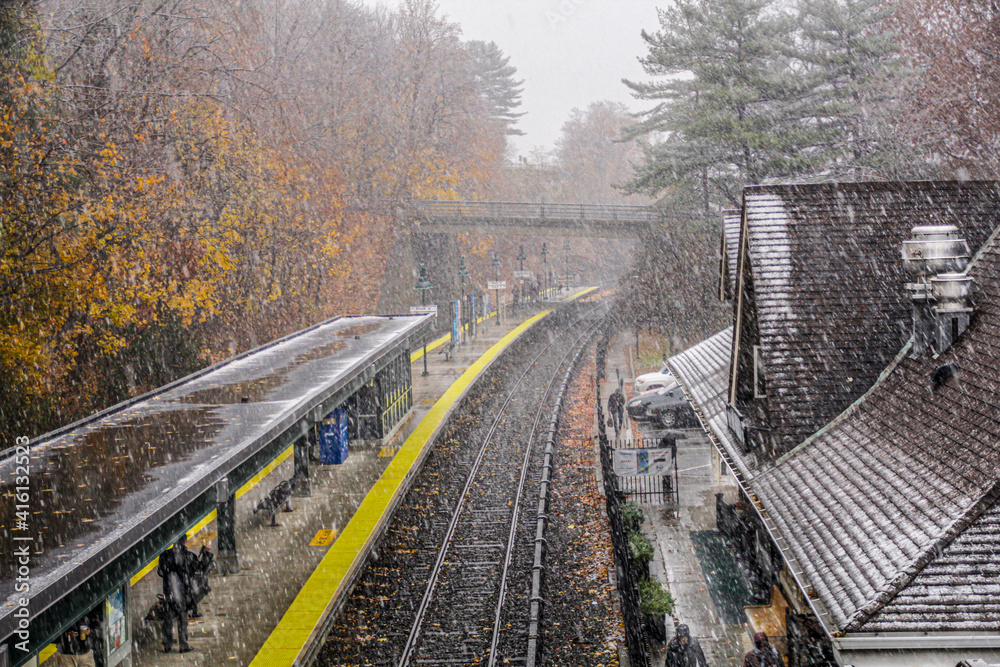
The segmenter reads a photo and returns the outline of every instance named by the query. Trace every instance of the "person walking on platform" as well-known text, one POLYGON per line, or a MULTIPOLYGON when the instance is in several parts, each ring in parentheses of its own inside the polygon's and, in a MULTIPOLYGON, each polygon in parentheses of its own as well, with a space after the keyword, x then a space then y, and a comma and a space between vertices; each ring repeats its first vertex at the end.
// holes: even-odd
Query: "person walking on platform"
POLYGON ((90 633, 90 629, 86 623, 80 622, 69 629, 56 641, 57 653, 53 656, 52 663, 56 667, 95 667, 95 659, 92 647, 93 641, 90 633))
POLYGON ((173 625, 176 620, 177 625, 179 652, 184 653, 194 650, 189 644, 187 631, 188 621, 187 606, 191 588, 191 566, 196 557, 186 547, 186 535, 182 535, 171 549, 160 555, 157 573, 163 580, 163 594, 165 610, 162 619, 162 642, 165 653, 170 653, 173 642, 173 625))
POLYGON ((683 623, 677 626, 675 637, 667 645, 665 667, 708 667, 704 653, 698 641, 690 636, 689 627, 683 623))
POLYGON ((755 647, 745 655, 743 667, 783 667, 784 663, 778 651, 769 644, 769 640, 764 632, 757 632, 753 637, 755 647))
POLYGON ((608 410, 612 419, 615 432, 615 437, 618 438, 623 424, 623 419, 625 404, 625 399, 620 387, 617 387, 608 399, 608 410))

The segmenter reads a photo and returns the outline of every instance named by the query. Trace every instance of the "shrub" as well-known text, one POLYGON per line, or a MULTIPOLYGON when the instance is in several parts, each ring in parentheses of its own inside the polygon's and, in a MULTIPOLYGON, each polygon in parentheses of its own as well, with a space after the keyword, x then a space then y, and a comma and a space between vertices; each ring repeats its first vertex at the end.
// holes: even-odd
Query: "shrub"
POLYGON ((652 560, 654 553, 654 547, 651 541, 639 532, 631 532, 629 535, 629 542, 628 546, 630 555, 633 559, 644 563, 652 560))
POLYGON ((624 523, 626 531, 631 533, 639 530, 644 521, 644 513, 640 505, 633 501, 629 501, 623 506, 622 513, 624 523))
POLYGON ((674 600, 671 595, 662 585, 659 581, 654 578, 641 580, 638 585, 640 611, 646 616, 659 617, 672 612, 674 600))

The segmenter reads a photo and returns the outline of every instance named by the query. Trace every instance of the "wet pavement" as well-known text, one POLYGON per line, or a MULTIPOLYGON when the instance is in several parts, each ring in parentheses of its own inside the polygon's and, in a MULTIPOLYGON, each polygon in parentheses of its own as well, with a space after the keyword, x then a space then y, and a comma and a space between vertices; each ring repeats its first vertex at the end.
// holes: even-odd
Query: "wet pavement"
MULTIPOLYGON (((715 529, 715 493, 724 493, 730 502, 735 498, 736 486, 721 483, 717 477, 718 462, 713 460, 710 442, 700 429, 682 430, 686 437, 678 441, 679 505, 642 503, 646 518, 642 531, 655 544, 656 552, 650 569, 651 575, 665 584, 674 599, 673 625, 688 624, 693 637, 699 641, 711 667, 740 667, 746 652, 752 648, 741 607, 746 603, 746 584, 715 529)), ((608 381, 601 384, 604 405, 617 383, 616 369, 625 382, 626 398, 631 398, 634 376, 653 369, 634 368, 634 347, 630 351, 626 341, 634 340, 634 334, 625 330, 609 345, 607 363, 608 381)), ((629 420, 628 428, 622 438, 651 437, 655 428, 629 420)), ((665 644, 653 641, 650 645, 653 667, 662 667, 665 662, 665 644)), ((668 623, 667 642, 674 635, 668 623)))

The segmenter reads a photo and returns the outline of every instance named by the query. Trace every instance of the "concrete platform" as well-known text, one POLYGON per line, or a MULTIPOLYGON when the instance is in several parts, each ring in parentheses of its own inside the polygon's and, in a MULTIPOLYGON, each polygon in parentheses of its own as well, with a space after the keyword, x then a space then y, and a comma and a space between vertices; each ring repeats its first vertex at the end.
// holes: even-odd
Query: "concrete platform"
MULTIPOLYGON (((735 493, 733 488, 717 482, 711 470, 711 445, 700 429, 687 429, 685 439, 678 440, 679 506, 643 504, 646 518, 644 532, 656 546, 656 554, 651 565, 651 574, 664 583, 675 600, 674 625, 685 623, 702 646, 709 664, 718 667, 742 665, 745 653, 753 648, 743 623, 726 623, 733 618, 732 610, 740 601, 732 600, 719 609, 713 600, 711 588, 721 576, 711 559, 700 560, 691 535, 715 530, 715 493, 735 493)), ((624 380, 627 398, 631 398, 634 376, 646 371, 632 368, 626 342, 634 339, 634 334, 625 331, 609 344, 607 363, 608 381, 602 383, 601 391, 604 405, 617 384, 616 368, 624 380)), ((653 667, 662 667, 665 662, 665 645, 654 641, 650 647, 653 667)), ((643 424, 629 420, 628 429, 622 437, 652 437, 643 424)), ((726 590, 716 586, 716 598, 726 590)))
MULTIPOLYGON (((199 607, 204 617, 189 621, 189 638, 195 652, 163 654, 158 627, 143 627, 143 615, 152 607, 163 584, 150 567, 132 579, 132 626, 137 646, 134 664, 141 667, 165 665, 212 665, 285 664, 272 657, 256 658, 274 631, 293 605, 301 603, 303 585, 318 573, 328 577, 330 566, 324 560, 333 545, 360 553, 366 535, 344 536, 358 508, 371 500, 372 490, 396 460, 402 444, 418 428, 433 409, 448 408, 435 418, 444 419, 460 396, 453 390, 457 379, 481 362, 482 356, 523 321, 547 307, 543 302, 509 315, 500 327, 493 318, 478 325, 478 335, 456 347, 450 360, 435 350, 445 343, 440 339, 428 345, 427 366, 430 375, 423 377, 422 350, 412 355, 413 407, 385 447, 352 450, 346 462, 338 466, 312 465, 312 497, 292 499, 292 513, 277 513, 279 526, 271 528, 267 516, 253 514, 253 507, 280 481, 292 477, 291 448, 263 474, 235 503, 240 573, 231 576, 211 575, 212 591, 199 607)), ((216 528, 213 520, 200 527, 189 544, 214 546, 216 528)), ((308 595, 324 598, 311 605, 312 610, 327 605, 335 590, 312 590, 308 595)), ((292 626, 313 628, 316 619, 292 619, 292 626)), ((281 653, 288 654, 293 649, 280 645, 288 638, 276 640, 281 653)), ((52 646, 42 654, 43 662, 54 652, 52 646)), ((562 301, 580 292, 563 293, 562 301)))

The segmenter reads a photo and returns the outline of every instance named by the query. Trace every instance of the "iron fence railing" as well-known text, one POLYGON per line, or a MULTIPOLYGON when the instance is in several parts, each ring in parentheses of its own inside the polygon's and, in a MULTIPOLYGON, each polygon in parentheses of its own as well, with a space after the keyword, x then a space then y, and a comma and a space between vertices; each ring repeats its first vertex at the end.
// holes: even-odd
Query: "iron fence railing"
POLYGON ((623 616, 627 647, 630 663, 633 667, 650 667, 651 662, 643 615, 640 611, 638 593, 638 574, 633 566, 628 547, 628 537, 622 512, 625 497, 617 490, 610 445, 607 435, 604 410, 600 396, 600 383, 605 374, 605 364, 609 335, 604 334, 597 345, 597 393, 596 402, 599 448, 604 489, 623 616))

